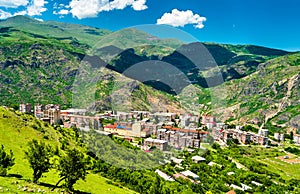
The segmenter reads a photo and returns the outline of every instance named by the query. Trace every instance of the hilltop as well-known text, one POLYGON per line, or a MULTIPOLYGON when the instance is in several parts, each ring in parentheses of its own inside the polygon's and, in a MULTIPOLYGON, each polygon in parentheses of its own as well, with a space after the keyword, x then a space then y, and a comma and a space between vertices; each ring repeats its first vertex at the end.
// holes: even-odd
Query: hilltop
POLYGON ((0 27, 7 27, 39 35, 44 37, 53 38, 64 41, 70 41, 75 40, 80 42, 84 44, 91 44, 99 39, 99 37, 112 33, 108 30, 104 30, 92 27, 74 24, 70 24, 57 22, 53 21, 42 22, 31 18, 26 16, 15 16, 4 20, 0 21, 0 27))

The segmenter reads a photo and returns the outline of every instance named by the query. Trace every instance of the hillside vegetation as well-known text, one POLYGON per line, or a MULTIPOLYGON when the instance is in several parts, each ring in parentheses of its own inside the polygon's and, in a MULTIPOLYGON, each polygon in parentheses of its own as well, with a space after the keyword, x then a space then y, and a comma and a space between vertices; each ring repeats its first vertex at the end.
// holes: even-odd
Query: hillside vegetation
MULTIPOLYGON (((118 90, 118 85, 126 79, 130 86, 127 92, 131 109, 140 110, 149 110, 156 107, 164 111, 173 107, 179 110, 179 104, 171 97, 159 91, 155 91, 139 82, 128 79, 115 72, 106 70, 101 68, 107 64, 98 57, 92 57, 85 54, 86 50, 86 45, 77 41, 67 41, 49 37, 45 37, 35 33, 41 33, 38 31, 34 33, 20 30, 12 27, 4 27, 0 29, 0 92, 0 104, 5 105, 17 105, 20 103, 44 103, 42 104, 53 103, 60 104, 63 108, 72 107, 74 104, 72 100, 74 89, 73 85, 77 75, 80 79, 79 71, 83 69, 85 65, 92 69, 89 75, 97 80, 97 83, 93 82, 94 86, 92 90, 87 91, 87 87, 89 83, 82 81, 82 86, 87 95, 92 97, 97 106, 96 110, 111 109, 112 103, 111 96, 114 90, 118 90), (161 100, 159 105, 154 105, 159 98, 161 100)), ((25 19, 43 28, 42 23, 23 17, 16 17, 15 20, 25 19)), ((14 19, 8 21, 14 25, 14 19)), ((90 106, 88 104, 84 109, 90 106)), ((119 99, 119 96, 114 99, 119 99)))
POLYGON ((300 92, 299 86, 300 84, 300 53, 296 53, 276 58, 265 63, 260 64, 256 72, 242 79, 230 81, 226 85, 228 93, 228 107, 229 114, 238 123, 246 123, 255 124, 256 126, 268 128, 273 132, 278 131, 299 129, 300 123, 299 124, 300 92))
MULTIPOLYGON (((36 119, 30 115, 24 114, 6 109, 7 108, 0 107, 0 144, 4 145, 6 150, 11 150, 13 151, 16 163, 8 173, 8 177, 0 177, 0 189, 6 193, 22 193, 31 190, 37 192, 39 189, 49 192, 59 179, 57 170, 52 170, 44 175, 41 179, 39 184, 33 184, 31 181, 33 172, 25 156, 24 151, 28 149, 27 143, 34 139, 45 142, 46 144, 50 145, 63 154, 67 148, 76 148, 85 153, 88 151, 84 144, 80 143, 76 137, 76 130, 56 128, 36 119), (27 191, 22 191, 25 187, 27 191)), ((75 185, 75 189, 83 193, 105 193, 109 192, 114 193, 135 193, 125 188, 121 188, 107 183, 107 179, 95 174, 91 173, 87 176, 85 183, 84 181, 80 181, 75 185)), ((58 188, 57 191, 63 191, 63 188, 58 188)))

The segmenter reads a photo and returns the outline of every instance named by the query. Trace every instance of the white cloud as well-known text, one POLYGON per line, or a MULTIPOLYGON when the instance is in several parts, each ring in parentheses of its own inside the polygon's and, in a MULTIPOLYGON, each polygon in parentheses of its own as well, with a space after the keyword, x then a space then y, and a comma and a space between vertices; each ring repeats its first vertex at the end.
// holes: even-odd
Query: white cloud
POLYGON ((69 5, 70 5, 71 9, 70 12, 71 14, 79 19, 90 17, 96 17, 98 13, 99 5, 99 0, 72 0, 69 5))
POLYGON ((27 8, 27 15, 32 16, 38 15, 42 15, 41 13, 46 11, 47 9, 46 7, 45 9, 45 4, 49 3, 48 2, 43 0, 32 0, 30 5, 27 8))
POLYGON ((173 9, 171 13, 164 13, 162 17, 159 19, 157 19, 157 24, 163 24, 170 25, 176 27, 181 26, 179 27, 183 27, 188 24, 194 24, 194 27, 200 29, 204 27, 203 22, 207 21, 206 20, 206 18, 194 13, 190 10, 184 11, 180 11, 176 9, 173 9))
POLYGON ((105 11, 109 11, 117 9, 123 9, 129 6, 131 6, 134 10, 138 11, 147 9, 146 0, 112 0, 114 1, 106 0, 72 0, 69 5, 71 9, 70 12, 73 16, 73 17, 77 17, 79 19, 91 17, 95 17, 101 12, 105 11))
POLYGON ((61 15, 65 15, 69 14, 69 10, 63 9, 61 10, 59 10, 58 14, 61 15))
POLYGON ((16 8, 20 6, 26 6, 28 4, 28 0, 0 0, 0 7, 12 8, 16 8))
POLYGON ((53 11, 54 9, 53 14, 55 15, 59 15, 60 18, 62 18, 66 15, 70 14, 70 10, 67 10, 71 7, 69 5, 61 4, 57 4, 56 1, 53 5, 53 11))
MULTIPOLYGON (((42 15, 42 13, 46 11, 47 9, 45 6, 48 2, 44 0, 30 0, 30 2, 27 0, 11 0, 10 2, 6 1, 0 0, 0 7, 3 6, 3 7, 12 8, 16 8, 20 6, 26 6, 25 8, 27 9, 23 10, 17 10, 17 12, 13 14, 8 12, 4 12, 3 10, 0 10, 0 17, 3 18, 7 18, 12 16, 21 15, 37 16, 42 15)), ((63 11, 62 13, 64 13, 63 11)))
POLYGON ((134 1, 132 4, 132 8, 137 11, 144 10, 148 8, 146 4, 145 6, 146 0, 137 0, 138 1, 134 1))
POLYGON ((60 18, 63 18, 65 14, 66 15, 70 13, 70 11, 65 9, 62 9, 58 11, 53 11, 53 14, 56 15, 60 15, 60 18))
POLYGON ((4 11, 0 9, 0 19, 6 19, 12 16, 11 13, 7 12, 4 11))
POLYGON ((27 11, 25 10, 17 12, 14 14, 14 16, 19 15, 26 15, 27 13, 27 11))
POLYGON ((42 22, 44 22, 44 20, 39 18, 33 18, 36 20, 42 22))

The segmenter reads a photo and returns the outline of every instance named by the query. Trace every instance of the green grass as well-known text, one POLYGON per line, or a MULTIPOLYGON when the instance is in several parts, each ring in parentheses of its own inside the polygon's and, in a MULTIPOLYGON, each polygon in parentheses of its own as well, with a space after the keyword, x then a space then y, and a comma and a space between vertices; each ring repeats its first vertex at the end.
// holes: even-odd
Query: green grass
MULTIPOLYGON (((83 150, 84 148, 78 146, 76 142, 72 139, 74 134, 73 130, 67 129, 60 133, 51 126, 47 126, 42 122, 37 120, 30 115, 25 115, 17 112, 15 113, 0 107, 0 144, 4 145, 6 150, 10 149, 13 151, 16 163, 8 172, 9 177, 0 177, 0 185, 5 193, 19 193, 22 191, 17 188, 26 186, 31 189, 41 189, 50 192, 51 188, 59 180, 59 176, 57 170, 52 170, 44 175, 40 180, 40 185, 38 185, 31 183, 32 175, 32 171, 23 151, 27 149, 27 142, 33 139, 42 140, 54 147, 56 146, 61 147, 60 139, 67 138, 71 147, 75 146, 78 148, 83 150), (37 130, 31 127, 36 125, 37 130), (49 140, 43 139, 48 136, 49 140)), ((126 188, 122 188, 118 186, 111 181, 107 181, 107 179, 95 174, 90 173, 86 178, 86 181, 78 181, 74 186, 75 190, 90 193, 125 193, 135 193, 126 188), (112 182, 114 184, 109 184, 108 182, 112 182)), ((59 187, 58 191, 62 189, 59 187)))
POLYGON ((266 158, 261 160, 257 160, 263 163, 268 165, 267 169, 275 173, 280 174, 281 177, 286 180, 292 179, 300 179, 300 164, 290 164, 286 162, 284 162, 277 158, 273 157, 274 158, 266 158))
MULTIPOLYGON (((90 174, 86 177, 86 181, 78 181, 74 187, 75 190, 78 191, 88 193, 97 193, 101 194, 105 193, 122 194, 128 194, 137 193, 128 189, 114 185, 109 183, 108 179, 102 177, 94 174, 90 174)), ((45 183, 49 184, 49 179, 48 177, 44 178, 41 179, 41 183, 39 185, 31 183, 23 179, 18 178, 14 177, 0 177, 0 192, 9 193, 28 193, 27 191, 23 191, 24 186, 25 187, 35 191, 36 194, 39 188, 40 189, 46 191, 46 193, 51 193, 51 189, 50 185, 46 185, 45 183)), ((59 188, 54 191, 56 193, 64 190, 60 188, 59 188)), ((54 186, 55 183, 50 184, 54 186)))
POLYGON ((269 148, 267 149, 263 147, 251 146, 253 147, 245 147, 246 154, 244 155, 246 156, 253 159, 258 162, 260 162, 267 165, 267 167, 263 166, 262 168, 264 168, 271 172, 278 174, 285 180, 296 179, 300 179, 300 164, 290 164, 286 162, 281 161, 278 157, 279 156, 284 156, 288 154, 284 152, 282 148, 269 148))

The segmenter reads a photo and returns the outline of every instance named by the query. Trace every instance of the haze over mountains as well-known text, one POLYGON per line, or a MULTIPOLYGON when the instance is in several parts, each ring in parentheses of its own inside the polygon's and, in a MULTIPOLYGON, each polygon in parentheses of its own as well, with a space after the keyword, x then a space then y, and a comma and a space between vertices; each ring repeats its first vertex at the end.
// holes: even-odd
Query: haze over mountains
POLYGON ((92 89, 82 89, 96 99, 96 109, 111 109, 112 101, 120 98, 109 94, 126 93, 124 87, 131 91, 131 97, 129 101, 118 101, 114 108, 122 109, 121 105, 137 110, 173 110, 190 109, 185 104, 196 102, 203 105, 201 110, 196 111, 209 112, 211 107, 210 88, 226 87, 227 91, 226 103, 227 107, 223 119, 238 124, 250 123, 258 127, 267 127, 275 131, 283 129, 299 129, 299 103, 299 90, 300 54, 274 49, 251 45, 234 45, 211 43, 187 43, 174 39, 161 39, 134 28, 126 29, 116 32, 85 26, 61 23, 52 21, 42 22, 22 16, 17 16, 0 22, 0 94, 1 104, 8 105, 21 102, 40 103, 59 103, 68 107, 72 106, 73 84, 84 61, 91 65, 87 67, 93 70, 87 76, 99 78, 92 89), (146 65, 156 64, 157 68, 167 64, 175 68, 165 68, 163 72, 149 68, 150 72, 158 76, 145 80, 145 72, 138 74, 133 71, 137 64, 146 65), (198 90, 196 98, 189 99, 180 105, 176 97, 182 90, 191 85, 198 90), (167 84, 162 81, 168 80, 167 84), (159 73, 164 73, 164 77, 159 73))

